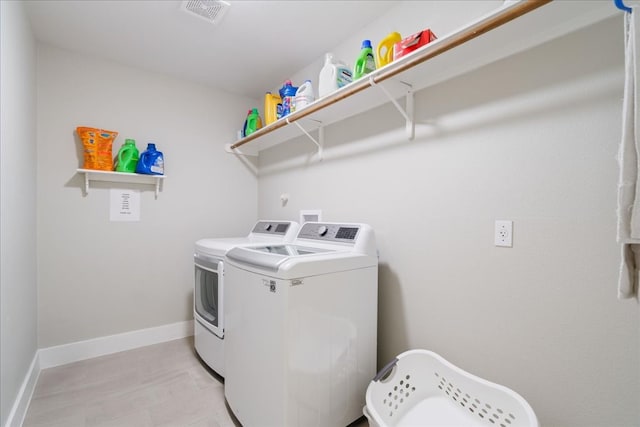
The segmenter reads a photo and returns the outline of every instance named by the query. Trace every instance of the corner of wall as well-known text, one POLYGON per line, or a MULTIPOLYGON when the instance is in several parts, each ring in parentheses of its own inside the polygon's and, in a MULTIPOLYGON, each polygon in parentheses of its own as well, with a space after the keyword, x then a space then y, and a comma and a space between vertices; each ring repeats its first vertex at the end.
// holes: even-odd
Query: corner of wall
POLYGON ((34 356, 23 382, 19 390, 4 427, 22 426, 32 397, 41 371, 39 352, 38 350, 34 356))

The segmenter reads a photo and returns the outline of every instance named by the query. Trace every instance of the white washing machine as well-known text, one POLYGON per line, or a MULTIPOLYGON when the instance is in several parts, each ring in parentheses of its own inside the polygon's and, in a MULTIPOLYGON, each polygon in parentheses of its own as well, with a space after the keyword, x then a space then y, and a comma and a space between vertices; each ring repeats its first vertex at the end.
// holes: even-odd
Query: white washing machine
POLYGON ((295 241, 290 244, 265 245, 233 248, 227 254, 226 277, 235 284, 226 291, 225 397, 231 409, 244 427, 332 427, 344 427, 361 417, 367 386, 376 373, 378 257, 373 229, 364 224, 307 223, 302 226, 295 241))
POLYGON ((230 282, 225 278, 224 257, 227 251, 236 246, 256 244, 261 245, 268 243, 276 244, 294 240, 300 226, 296 222, 286 221, 258 221, 247 237, 229 238, 211 238, 198 240, 195 244, 194 262, 195 266, 194 311, 194 335, 195 349, 205 363, 221 376, 225 377, 224 360, 224 347, 225 325, 224 317, 225 287, 230 286, 230 282))

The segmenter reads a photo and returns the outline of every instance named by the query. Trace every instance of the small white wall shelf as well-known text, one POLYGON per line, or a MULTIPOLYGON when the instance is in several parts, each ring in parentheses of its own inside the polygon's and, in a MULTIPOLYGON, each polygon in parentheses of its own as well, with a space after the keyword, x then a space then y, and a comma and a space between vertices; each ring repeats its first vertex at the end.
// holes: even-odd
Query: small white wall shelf
POLYGON ((600 21, 621 12, 609 1, 575 1, 521 0, 507 2, 492 12, 449 34, 444 34, 439 38, 415 51, 357 80, 287 116, 260 129, 248 136, 225 146, 225 151, 239 155, 249 155, 258 156, 259 152, 305 134, 317 145, 320 159, 324 140, 323 127, 391 102, 406 120, 407 139, 412 141, 415 132, 413 96, 415 92, 477 69, 485 65, 510 56, 600 21), (315 140, 309 133, 318 130, 319 141, 315 140), (400 97, 406 99, 404 108, 396 101, 400 97))
POLYGON ((89 191, 89 181, 96 181, 125 183, 142 184, 155 185, 155 197, 157 198, 159 193, 161 181, 167 176, 165 175, 149 175, 145 174, 129 173, 106 171, 86 169, 77 169, 78 173, 84 174, 85 190, 85 194, 88 195, 89 191))

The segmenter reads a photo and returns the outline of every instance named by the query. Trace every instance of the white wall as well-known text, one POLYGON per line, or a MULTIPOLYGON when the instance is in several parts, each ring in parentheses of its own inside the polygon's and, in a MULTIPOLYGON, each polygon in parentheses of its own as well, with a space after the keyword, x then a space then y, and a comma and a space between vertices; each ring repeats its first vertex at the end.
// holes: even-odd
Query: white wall
POLYGON ((5 425, 22 383, 26 376, 37 349, 37 327, 36 240, 36 46, 21 3, 2 1, 0 5, 1 76, 0 89, 1 132, 0 141, 0 310, 1 314, 0 331, 0 425, 5 425))
POLYGON ((244 235, 257 217, 257 179, 240 160, 224 152, 224 144, 233 140, 247 110, 256 101, 240 98, 195 84, 89 57, 41 45, 38 56, 38 239, 39 344, 41 348, 192 319, 193 267, 193 244, 199 237, 244 235), (103 183, 93 184, 87 197, 83 197, 83 180, 75 171, 82 166, 81 144, 74 130, 77 126, 99 127, 120 132, 113 149, 115 154, 125 138, 134 138, 141 152, 151 140, 164 152, 167 178, 156 201, 152 187, 132 186, 142 190, 140 222, 109 222, 109 189, 122 186, 103 183))
POLYGON ((326 221, 365 221, 375 228, 380 252, 378 363, 381 367, 395 355, 409 348, 429 348, 466 370, 514 389, 530 401, 543 426, 633 426, 640 421, 640 321, 637 301, 615 299, 620 247, 616 243, 617 146, 620 137, 623 70, 621 15, 617 17, 416 94, 416 112, 419 123, 416 141, 406 141, 403 121, 390 104, 327 128, 323 162, 308 161, 315 146, 302 138, 260 153, 259 216, 297 218, 299 209, 321 208, 326 221), (493 231, 495 219, 514 220, 514 248, 494 248, 493 231), (289 203, 283 208, 279 196, 289 192, 289 203))

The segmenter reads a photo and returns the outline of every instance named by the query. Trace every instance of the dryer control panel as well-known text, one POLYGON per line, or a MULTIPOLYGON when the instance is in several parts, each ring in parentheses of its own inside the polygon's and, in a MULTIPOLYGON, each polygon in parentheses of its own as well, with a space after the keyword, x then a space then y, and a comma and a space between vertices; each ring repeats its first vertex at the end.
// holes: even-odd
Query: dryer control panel
POLYGON ((302 227, 298 234, 298 238, 311 239, 324 241, 350 243, 354 244, 358 236, 361 226, 358 224, 344 224, 307 222, 302 227))
POLYGON ((265 221, 258 221, 255 225, 251 233, 256 233, 272 235, 279 236, 284 236, 287 232, 292 226, 292 222, 265 221))

